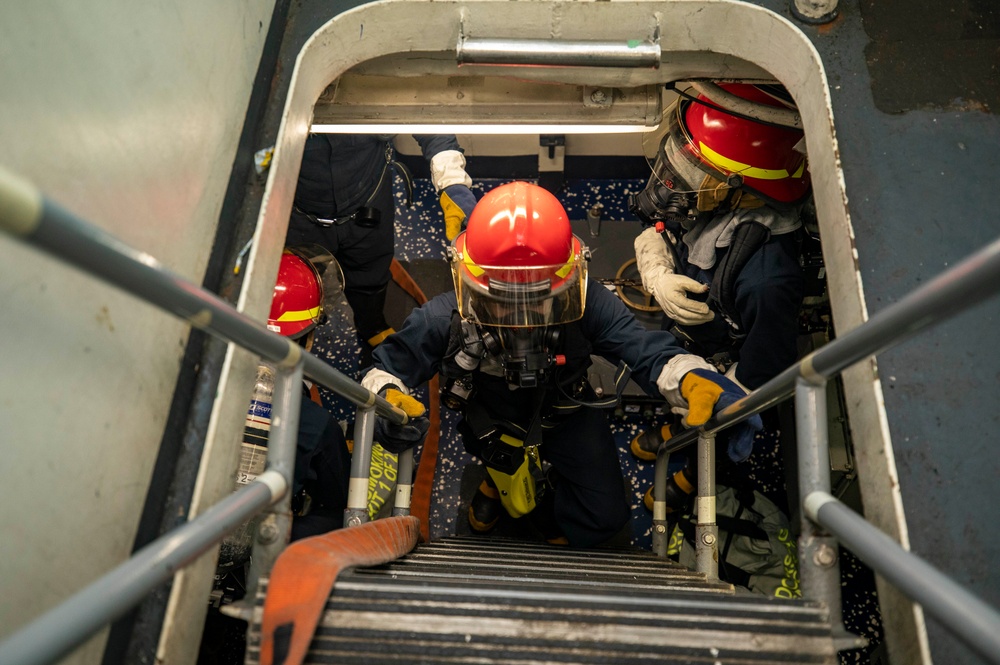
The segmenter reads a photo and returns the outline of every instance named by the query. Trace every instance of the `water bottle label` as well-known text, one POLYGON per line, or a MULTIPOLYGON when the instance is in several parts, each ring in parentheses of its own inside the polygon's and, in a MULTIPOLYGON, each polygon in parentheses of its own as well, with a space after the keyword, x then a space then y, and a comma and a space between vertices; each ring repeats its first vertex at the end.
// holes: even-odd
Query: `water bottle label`
POLYGON ((271 403, 259 400, 252 400, 249 405, 245 423, 240 462, 237 474, 237 485, 245 485, 251 483, 264 471, 267 455, 267 444, 271 420, 271 403))
POLYGON ((266 421, 269 425, 271 418, 271 403, 255 400, 254 400, 250 402, 248 410, 248 420, 252 419, 255 420, 266 421))
POLYGON ((254 481, 260 474, 264 472, 267 456, 267 447, 255 445, 244 442, 241 447, 241 456, 240 463, 237 475, 237 483, 240 485, 245 485, 254 481))

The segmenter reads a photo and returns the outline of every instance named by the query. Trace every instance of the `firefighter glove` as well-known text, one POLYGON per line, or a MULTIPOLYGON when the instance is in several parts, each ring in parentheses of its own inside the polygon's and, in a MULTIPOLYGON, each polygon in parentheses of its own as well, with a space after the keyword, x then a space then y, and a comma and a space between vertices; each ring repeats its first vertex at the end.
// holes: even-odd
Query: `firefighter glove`
MULTIPOLYGON (((681 395, 688 403, 688 412, 684 419, 684 424, 690 427, 698 427, 708 421, 711 416, 728 407, 746 395, 745 391, 732 381, 717 372, 703 369, 694 369, 685 374, 681 382, 681 395)), ((725 430, 728 437, 728 454, 733 461, 739 462, 746 458, 751 452, 755 434, 764 428, 760 416, 756 414, 750 418, 725 430)))
POLYGON ((442 190, 440 196, 440 204, 444 212, 446 236, 450 243, 464 228, 468 218, 477 202, 475 196, 469 187, 463 184, 452 184, 442 190))
POLYGON ((661 234, 656 232, 655 228, 651 227, 643 231, 634 241, 637 267, 645 290, 652 295, 663 311, 679 325, 698 325, 713 320, 715 316, 707 304, 688 297, 688 293, 706 293, 710 287, 684 275, 675 274, 674 261, 661 234))
POLYGON ((404 411, 409 418, 406 424, 400 425, 393 423, 382 417, 376 418, 374 438, 386 450, 395 454, 401 453, 423 442, 429 429, 429 419, 424 415, 426 411, 424 405, 412 397, 394 388, 389 387, 380 391, 379 395, 398 408, 404 411))
POLYGON ((714 314, 706 303, 698 301, 688 297, 688 293, 706 293, 710 287, 686 276, 672 273, 664 273, 652 281, 648 289, 665 313, 673 320, 682 325, 696 325, 705 323, 714 319, 714 314))

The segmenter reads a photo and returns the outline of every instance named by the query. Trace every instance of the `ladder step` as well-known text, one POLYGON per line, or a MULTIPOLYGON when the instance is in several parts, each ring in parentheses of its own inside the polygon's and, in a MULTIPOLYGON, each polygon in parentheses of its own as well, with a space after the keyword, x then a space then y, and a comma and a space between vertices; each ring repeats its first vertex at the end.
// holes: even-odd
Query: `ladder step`
MULTIPOLYGON (((315 634, 306 663, 413 663, 442 664, 503 663, 515 665, 572 663, 630 665, 641 663, 755 665, 790 663, 834 665, 837 661, 826 609, 813 603, 774 599, 735 590, 730 584, 706 581, 705 576, 648 553, 625 550, 576 550, 533 543, 466 537, 419 545, 415 551, 387 565, 346 570, 339 576, 315 634)), ((268 582, 262 579, 248 636, 246 664, 259 663, 259 633, 268 582)))
POLYGON ((637 575, 631 578, 612 579, 607 576, 574 576, 558 573, 549 575, 544 571, 509 571, 500 566, 492 570, 483 568, 469 569, 456 568, 450 572, 437 569, 423 570, 418 567, 404 565, 397 567, 359 569, 356 575, 374 584, 377 578, 383 578, 435 585, 452 585, 456 583, 466 586, 495 586, 506 588, 532 589, 541 586, 551 589, 580 589, 618 593, 664 591, 690 589, 699 589, 706 592, 732 594, 734 587, 724 582, 706 582, 703 576, 677 576, 658 579, 637 575))
POLYGON ((391 584, 377 585, 356 583, 357 578, 347 573, 339 580, 327 606, 327 611, 335 611, 349 606, 358 609, 377 606, 380 611, 387 611, 386 606, 399 606, 404 613, 428 607, 443 608, 456 607, 458 611, 477 612, 525 613, 532 616, 543 616, 550 611, 566 616, 577 614, 588 616, 598 613, 608 617, 623 617, 630 622, 647 623, 691 622, 745 624, 754 622, 784 627, 800 626, 825 629, 826 613, 822 607, 797 601, 778 600, 761 597, 735 597, 727 595, 709 595, 690 590, 670 594, 624 595, 617 590, 592 592, 588 589, 552 590, 546 587, 523 587, 513 588, 430 585, 391 584))

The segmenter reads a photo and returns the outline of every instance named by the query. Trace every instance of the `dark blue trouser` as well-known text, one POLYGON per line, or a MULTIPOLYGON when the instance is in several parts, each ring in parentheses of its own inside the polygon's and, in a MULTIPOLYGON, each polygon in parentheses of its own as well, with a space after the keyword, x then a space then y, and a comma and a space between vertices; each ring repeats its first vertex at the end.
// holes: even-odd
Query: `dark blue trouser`
POLYGON ((557 475, 554 497, 554 518, 573 547, 585 547, 597 545, 616 535, 631 518, 616 446, 605 412, 597 409, 582 407, 557 428, 543 431, 543 442, 540 448, 542 459, 551 463, 557 475))
MULTIPOLYGON (((594 546, 612 538, 628 523, 630 512, 616 446, 604 411, 583 406, 554 428, 543 428, 540 454, 543 461, 551 464, 554 489, 545 495, 530 516, 546 522, 553 521, 572 546, 580 547, 594 546)), ((458 425, 467 451, 482 460, 483 444, 465 419, 458 425)))
POLYGON ((369 205, 381 211, 380 223, 374 227, 363 227, 352 221, 339 225, 324 227, 314 223, 304 216, 292 212, 285 244, 315 243, 327 249, 337 260, 343 270, 345 281, 345 295, 354 313, 355 325, 362 343, 388 328, 384 315, 387 285, 391 277, 390 268, 394 252, 394 230, 395 206, 392 194, 392 178, 388 177, 369 205))

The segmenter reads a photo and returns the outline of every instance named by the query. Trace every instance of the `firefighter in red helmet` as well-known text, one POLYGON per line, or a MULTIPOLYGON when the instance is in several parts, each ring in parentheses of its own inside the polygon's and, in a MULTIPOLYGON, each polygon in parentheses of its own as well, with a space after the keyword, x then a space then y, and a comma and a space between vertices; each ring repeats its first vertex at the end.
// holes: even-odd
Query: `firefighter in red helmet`
MULTIPOLYGON (((341 425, 312 393, 312 383, 303 382, 292 482, 292 521, 289 539, 293 541, 337 529, 343 525, 350 473, 350 455, 341 425)), ((343 292, 343 276, 336 261, 330 253, 315 244, 286 247, 282 253, 266 326, 273 332, 295 340, 307 349, 311 346, 314 329, 328 317, 351 316, 343 292)), ((218 662, 220 656, 242 659, 245 622, 223 614, 218 608, 243 598, 246 587, 246 576, 261 516, 234 528, 221 543, 201 654, 211 662, 218 662)), ((236 489, 254 480, 266 468, 275 368, 266 362, 258 366, 247 412, 237 467, 236 489)), ((342 321, 346 329, 353 324, 349 321, 342 321)))
POLYGON ((739 84, 699 87, 715 97, 683 94, 668 112, 665 132, 658 141, 652 176, 645 190, 630 201, 630 207, 647 227, 635 241, 637 264, 644 284, 674 325, 697 344, 697 353, 709 357, 726 353, 734 363, 729 374, 746 388, 755 389, 795 362, 798 313, 803 290, 799 256, 800 209, 810 191, 802 129, 779 125, 766 112, 754 117, 732 108, 735 100, 752 109, 789 111, 791 103, 780 87, 739 84))
MULTIPOLYGON (((293 510, 295 514, 292 527, 292 540, 338 528, 342 525, 350 467, 350 456, 340 424, 323 405, 312 383, 305 380, 301 402, 295 466, 293 477, 293 510)), ((317 245, 299 245, 285 248, 282 254, 267 323, 268 329, 295 340, 307 350, 311 348, 314 329, 328 317, 350 317, 343 289, 344 279, 338 263, 328 251, 317 245)), ((344 320, 339 324, 350 328, 351 320, 344 320)))
MULTIPOLYGON (((645 330, 610 291, 588 278, 589 251, 572 231, 564 208, 552 194, 535 184, 515 182, 492 189, 474 208, 465 231, 456 238, 448 256, 456 290, 435 297, 409 315, 402 328, 374 351, 374 367, 362 380, 363 385, 405 408, 416 402, 409 393, 437 373, 443 377, 442 401, 462 414, 459 429, 466 449, 485 464, 487 476, 473 499, 469 517, 475 531, 490 531, 504 510, 514 518, 531 515, 550 541, 590 547, 612 538, 628 523, 629 509, 616 449, 604 408, 615 403, 617 395, 601 402, 586 380, 593 353, 620 365, 622 385, 630 377, 651 394, 662 395, 675 406, 688 409, 693 426, 706 421, 714 411, 745 393, 700 358, 685 352, 669 332, 645 330)), ((426 429, 417 418, 403 428, 377 419, 376 438, 392 451, 420 444, 426 429)), ((735 461, 747 457, 758 420, 741 425, 728 441, 728 453, 735 461)))
MULTIPOLYGON (((664 326, 686 341, 686 348, 711 360, 746 391, 758 388, 795 362, 797 355, 798 316, 803 294, 803 278, 800 265, 800 210, 811 192, 803 134, 791 99, 780 85, 721 84, 695 84, 688 91, 680 90, 677 102, 667 111, 664 132, 657 134, 652 162, 653 173, 644 191, 630 199, 630 209, 647 226, 635 240, 637 265, 645 289, 653 295, 667 317, 664 326)), ((653 460, 652 447, 671 433, 669 428, 635 438, 631 450, 642 459, 653 460)), ((691 487, 683 478, 680 486, 691 487)))

